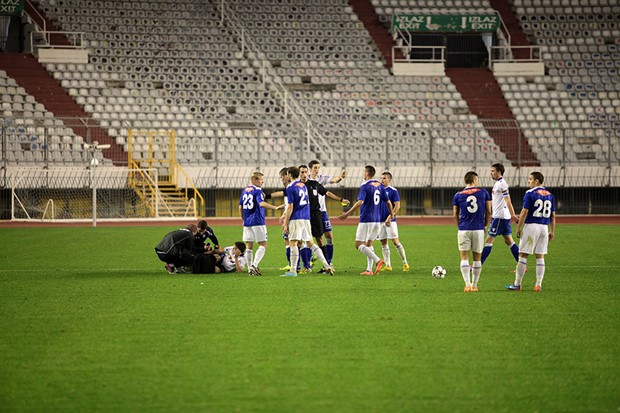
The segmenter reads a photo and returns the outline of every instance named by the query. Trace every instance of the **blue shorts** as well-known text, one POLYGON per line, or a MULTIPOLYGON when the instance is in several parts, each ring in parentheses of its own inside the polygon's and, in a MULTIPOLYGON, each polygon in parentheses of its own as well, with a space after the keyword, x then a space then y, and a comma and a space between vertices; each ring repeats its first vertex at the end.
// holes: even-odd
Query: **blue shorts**
POLYGON ((323 229, 323 233, 330 232, 332 232, 332 226, 328 215, 326 211, 322 211, 321 213, 322 215, 323 229))
POLYGON ((500 236, 505 236, 512 235, 511 220, 507 219, 493 218, 489 227, 488 231, 488 235, 494 237, 500 236))

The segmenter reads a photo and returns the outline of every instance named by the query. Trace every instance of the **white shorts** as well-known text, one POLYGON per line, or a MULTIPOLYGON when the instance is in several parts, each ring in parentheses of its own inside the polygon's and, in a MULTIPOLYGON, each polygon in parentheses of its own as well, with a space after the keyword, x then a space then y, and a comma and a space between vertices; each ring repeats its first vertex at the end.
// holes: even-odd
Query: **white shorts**
POLYGON ((397 223, 393 221, 394 222, 391 222, 389 227, 385 225, 386 224, 382 222, 380 232, 378 237, 380 239, 378 240, 391 239, 389 240, 399 238, 398 232, 398 228, 397 223))
POLYGON ((380 222, 366 222, 362 223, 359 223, 357 228, 356 235, 356 241, 365 242, 369 241, 373 241, 377 239, 380 232, 382 223, 380 222))
POLYGON ((243 242, 260 242, 267 241, 267 228, 264 224, 259 226, 255 226, 249 227, 243 226, 243 242))
POLYGON ((458 239, 459 251, 467 251, 471 250, 472 252, 481 253, 484 247, 484 241, 485 237, 484 230, 458 230, 458 239))
POLYGON ((289 240, 304 241, 312 241, 311 227, 310 220, 301 220, 293 220, 289 221, 288 227, 289 231, 288 238, 289 240))
POLYGON ((548 229, 548 225, 538 224, 525 224, 523 228, 519 245, 519 252, 527 254, 547 254, 547 249, 549 240, 548 229))

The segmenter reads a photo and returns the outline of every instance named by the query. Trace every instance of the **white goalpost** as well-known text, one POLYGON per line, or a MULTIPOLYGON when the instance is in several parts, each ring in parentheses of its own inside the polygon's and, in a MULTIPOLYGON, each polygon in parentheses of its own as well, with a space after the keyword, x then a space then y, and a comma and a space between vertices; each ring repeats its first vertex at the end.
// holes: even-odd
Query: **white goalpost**
MULTIPOLYGON (((48 168, 26 168, 14 169, 9 178, 9 184, 11 188, 11 219, 25 221, 84 222, 92 221, 94 227, 98 221, 144 220, 180 218, 172 209, 166 195, 161 192, 158 186, 157 169, 135 169, 124 167, 111 167, 91 166, 90 168, 76 167, 48 168)), ((191 199, 185 209, 184 217, 195 218, 197 214, 195 201, 191 199)))

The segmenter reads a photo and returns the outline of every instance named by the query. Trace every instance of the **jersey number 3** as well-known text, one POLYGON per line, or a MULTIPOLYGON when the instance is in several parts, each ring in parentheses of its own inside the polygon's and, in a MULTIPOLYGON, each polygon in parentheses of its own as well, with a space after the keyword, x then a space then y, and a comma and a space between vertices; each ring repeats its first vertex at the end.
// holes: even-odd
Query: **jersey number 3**
POLYGON ((473 214, 474 213, 478 210, 477 198, 475 196, 471 195, 465 200, 470 204, 467 208, 467 211, 473 214))

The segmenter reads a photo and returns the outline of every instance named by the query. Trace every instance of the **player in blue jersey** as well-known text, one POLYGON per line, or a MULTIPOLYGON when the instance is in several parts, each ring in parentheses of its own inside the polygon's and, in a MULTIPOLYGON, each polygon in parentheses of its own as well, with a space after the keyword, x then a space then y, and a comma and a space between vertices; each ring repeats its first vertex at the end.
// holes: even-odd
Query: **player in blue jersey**
POLYGON ((484 231, 491 221, 491 197, 485 189, 478 187, 478 176, 476 172, 470 171, 465 174, 465 188, 455 194, 453 201, 453 217, 458 226, 458 242, 461 262, 460 268, 465 284, 464 292, 477 292, 482 265, 481 258, 484 242, 484 231), (469 251, 471 251, 473 261, 471 267, 469 260, 469 251))
MULTIPOLYGON (((322 211, 322 205, 324 206, 326 197, 339 201, 341 205, 350 203, 345 198, 338 196, 332 192, 327 190, 319 181, 315 180, 309 179, 309 168, 305 165, 300 165, 300 181, 304 183, 308 189, 310 208, 310 216, 312 236, 315 238, 317 244, 322 251, 327 261, 333 269, 334 267, 331 261, 331 256, 325 251, 331 251, 333 254, 333 248, 329 249, 321 245, 322 237, 327 226, 331 235, 331 224, 326 212, 322 211)), ((312 254, 308 248, 303 248, 300 253, 303 259, 305 250, 306 254, 304 264, 304 269, 300 272, 312 272, 310 265, 312 254)), ((320 269, 319 273, 324 273, 324 269, 320 269)))
MULTIPOLYGON (((396 215, 400 209, 400 198, 398 190, 392 186, 392 174, 389 172, 383 172, 381 176, 381 183, 385 189, 387 197, 391 202, 393 207, 392 214, 393 218, 389 226, 382 222, 379 238, 382 246, 383 259, 386 261, 382 271, 392 271, 390 247, 389 248, 388 239, 392 241, 402 261, 403 267, 403 272, 408 272, 410 269, 404 248, 399 239, 398 228, 396 220, 396 215)), ((386 203, 382 203, 382 219, 387 219, 389 212, 386 203)))
MULTIPOLYGON (((285 250, 285 254, 287 261, 287 265, 279 269, 282 271, 286 271, 290 270, 290 249, 288 239, 288 234, 283 231, 282 237, 284 242, 285 250)), ((288 175, 288 167, 283 167, 279 172, 279 177, 284 189, 287 187, 290 182, 288 175)), ((284 190, 280 191, 276 191, 266 195, 266 199, 275 198, 284 198, 285 196, 284 190)), ((286 207, 286 202, 283 206, 286 207)), ((283 217, 280 218, 283 219, 283 217)))
POLYGON ((245 253, 245 257, 249 267, 249 275, 261 275, 259 268, 260 261, 264 257, 267 245, 267 228, 265 224, 265 209, 278 210, 284 208, 285 205, 275 206, 265 202, 265 194, 261 188, 264 182, 264 177, 262 173, 258 172, 254 172, 251 177, 251 184, 242 190, 239 202, 239 211, 244 223, 243 234, 243 240, 247 246, 245 253), (254 257, 252 249, 255 241, 259 246, 254 257))
POLYGON ((505 170, 504 166, 500 163, 496 163, 491 166, 490 174, 495 183, 492 189, 492 220, 489 226, 481 261, 484 263, 492 250, 493 243, 497 236, 503 236, 505 242, 511 251, 515 261, 518 261, 518 255, 519 249, 512 237, 511 219, 515 219, 518 223, 518 218, 513 207, 509 193, 509 187, 503 177, 505 170))
POLYGON ((310 219, 310 203, 307 185, 299 180, 300 172, 299 168, 293 166, 288 168, 288 175, 291 182, 285 190, 286 208, 282 223, 284 231, 288 233, 290 252, 290 270, 281 276, 297 276, 297 264, 299 260, 299 249, 298 242, 305 243, 322 263, 326 273, 330 275, 335 273, 326 260, 324 255, 320 248, 312 241, 312 237, 310 219))
POLYGON ((381 183, 374 178, 376 171, 373 166, 367 165, 364 170, 364 178, 365 182, 361 185, 356 203, 347 211, 342 213, 338 218, 343 220, 349 217, 355 210, 360 209, 360 214, 359 223, 357 228, 355 245, 357 249, 375 264, 375 268, 373 272, 367 269, 359 275, 376 275, 381 269, 385 262, 376 255, 372 246, 373 241, 378 237, 383 222, 386 226, 391 226, 393 206, 386 195, 385 190, 381 183), (382 215, 381 208, 381 203, 387 203, 389 214, 385 219, 382 215))
POLYGON ((520 215, 516 235, 520 239, 519 248, 519 258, 516 270, 516 275, 514 283, 505 286, 508 290, 521 291, 521 283, 526 270, 527 258, 532 252, 536 257, 536 282, 534 291, 540 292, 542 288, 542 282, 545 272, 545 262, 544 257, 547 252, 548 242, 555 238, 556 215, 556 206, 554 197, 549 190, 542 186, 544 179, 543 173, 533 171, 528 178, 528 185, 530 189, 525 193, 523 205, 520 215))

